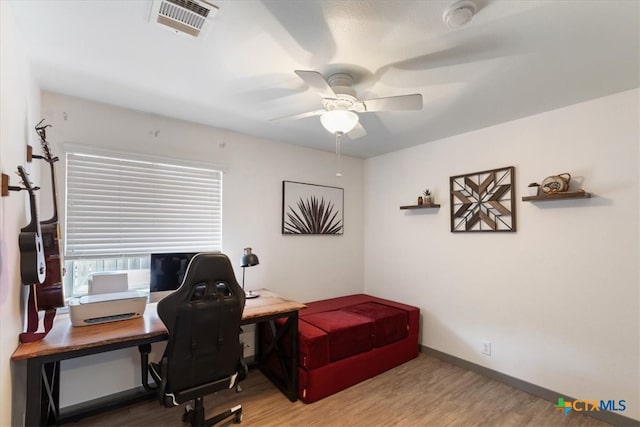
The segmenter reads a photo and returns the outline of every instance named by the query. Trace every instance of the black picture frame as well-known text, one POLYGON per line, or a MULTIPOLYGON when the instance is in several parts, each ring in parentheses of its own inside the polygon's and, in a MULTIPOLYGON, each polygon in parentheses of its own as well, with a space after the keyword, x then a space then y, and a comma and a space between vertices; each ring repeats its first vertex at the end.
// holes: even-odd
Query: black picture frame
POLYGON ((281 231, 283 235, 342 235, 344 231, 344 188, 290 181, 283 181, 282 202, 282 218, 281 231))

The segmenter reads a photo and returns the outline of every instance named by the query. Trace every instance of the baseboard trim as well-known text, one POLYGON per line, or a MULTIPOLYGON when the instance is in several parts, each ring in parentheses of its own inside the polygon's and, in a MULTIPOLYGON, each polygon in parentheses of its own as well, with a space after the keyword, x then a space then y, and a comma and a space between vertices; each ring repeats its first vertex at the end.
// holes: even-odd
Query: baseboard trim
POLYGON ((157 393, 153 391, 148 391, 141 387, 136 388, 123 391, 66 407, 59 409, 59 415, 57 421, 57 425, 73 422, 77 422, 88 417, 98 415, 111 410, 118 409, 133 404, 157 398, 157 393))
MULTIPOLYGON (((482 366, 457 357, 423 345, 418 345, 421 352, 435 357, 446 362, 480 374, 494 380, 499 381, 520 390, 551 402, 556 402, 560 395, 568 400, 576 400, 576 399, 562 394, 519 379, 508 375, 482 366)), ((584 414, 613 425, 616 426, 640 427, 640 421, 629 418, 617 413, 606 411, 600 411, 596 412, 584 412, 584 414)))

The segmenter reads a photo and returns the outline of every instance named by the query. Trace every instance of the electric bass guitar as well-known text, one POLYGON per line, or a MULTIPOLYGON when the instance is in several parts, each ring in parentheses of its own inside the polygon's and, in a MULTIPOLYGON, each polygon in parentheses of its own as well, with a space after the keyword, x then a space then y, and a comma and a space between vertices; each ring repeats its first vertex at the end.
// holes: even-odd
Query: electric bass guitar
POLYGON ((22 166, 18 166, 18 174, 20 175, 24 189, 29 192, 30 212, 31 217, 29 225, 21 229, 19 237, 21 280, 24 285, 29 285, 40 284, 44 282, 46 275, 46 267, 42 237, 40 224, 38 220, 35 196, 35 190, 40 188, 31 186, 28 175, 22 166))
POLYGON ((44 249, 44 256, 46 264, 46 276, 44 281, 41 286, 37 286, 35 298, 38 311, 47 310, 58 307, 63 307, 65 302, 62 280, 64 272, 60 247, 60 226, 58 220, 57 198, 54 165, 60 158, 52 156, 46 137, 46 128, 51 125, 43 125, 44 119, 37 124, 35 128, 41 140, 41 144, 44 155, 32 157, 43 159, 49 164, 50 168, 53 204, 53 213, 51 218, 40 222, 44 249))

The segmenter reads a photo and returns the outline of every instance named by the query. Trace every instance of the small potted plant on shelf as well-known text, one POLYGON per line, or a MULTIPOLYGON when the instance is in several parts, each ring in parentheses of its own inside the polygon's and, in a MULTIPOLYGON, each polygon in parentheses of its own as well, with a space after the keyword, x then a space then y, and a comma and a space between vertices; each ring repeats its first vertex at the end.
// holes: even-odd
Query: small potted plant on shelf
POLYGON ((529 193, 530 196, 536 196, 539 194, 540 184, 535 182, 533 182, 528 185, 529 193))
POLYGON ((430 189, 429 190, 428 188, 423 191, 423 200, 425 205, 431 205, 433 201, 432 199, 432 195, 430 189))

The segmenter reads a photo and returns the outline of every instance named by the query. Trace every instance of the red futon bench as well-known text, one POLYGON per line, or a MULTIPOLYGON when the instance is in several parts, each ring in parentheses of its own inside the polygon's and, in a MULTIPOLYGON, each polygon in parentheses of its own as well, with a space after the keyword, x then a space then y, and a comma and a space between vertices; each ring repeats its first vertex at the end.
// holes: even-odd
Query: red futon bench
MULTIPOLYGON (((348 296, 307 303, 307 307, 300 311, 298 328, 299 348, 298 368, 299 376, 299 399, 306 403, 311 403, 342 390, 401 364, 416 357, 418 353, 419 308, 363 294, 357 294, 348 296)), ((262 346, 270 345, 270 340, 267 333, 262 333, 262 346)), ((279 363, 274 359, 267 362, 277 372, 279 363)), ((288 341, 290 337, 285 336, 283 340, 288 341)))

